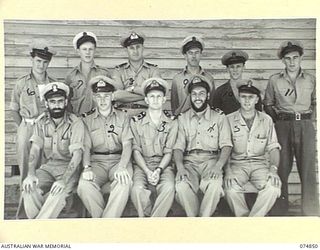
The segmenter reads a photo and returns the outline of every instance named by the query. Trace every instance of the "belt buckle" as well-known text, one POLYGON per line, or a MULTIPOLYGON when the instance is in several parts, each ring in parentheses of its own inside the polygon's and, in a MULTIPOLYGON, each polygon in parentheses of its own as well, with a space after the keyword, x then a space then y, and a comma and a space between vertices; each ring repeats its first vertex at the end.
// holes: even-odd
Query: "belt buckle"
POLYGON ((296 121, 300 121, 301 119, 301 114, 299 113, 295 113, 295 119, 296 121))

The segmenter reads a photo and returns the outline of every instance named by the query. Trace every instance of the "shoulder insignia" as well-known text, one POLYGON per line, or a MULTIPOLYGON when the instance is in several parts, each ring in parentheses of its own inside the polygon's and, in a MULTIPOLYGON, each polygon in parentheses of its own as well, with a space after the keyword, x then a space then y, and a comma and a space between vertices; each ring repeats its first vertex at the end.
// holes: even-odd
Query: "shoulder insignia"
POLYGON ((171 113, 171 112, 167 110, 163 110, 163 112, 165 115, 167 117, 172 120, 175 120, 176 118, 177 117, 172 114, 171 113))
POLYGON ((220 109, 218 108, 215 108, 211 107, 211 109, 215 111, 221 115, 225 113, 220 109))
POLYGON ((145 63, 149 66, 158 67, 158 65, 147 62, 145 63))
POLYGON ((95 111, 94 107, 93 109, 89 110, 91 111, 86 112, 81 115, 83 117, 85 117, 94 113, 95 111))
POLYGON ((120 64, 115 67, 116 68, 120 68, 125 66, 126 64, 127 66, 127 62, 120 64))
POLYGON ((143 111, 137 115, 132 117, 131 119, 135 122, 136 122, 142 119, 146 116, 146 112, 144 111, 143 111))

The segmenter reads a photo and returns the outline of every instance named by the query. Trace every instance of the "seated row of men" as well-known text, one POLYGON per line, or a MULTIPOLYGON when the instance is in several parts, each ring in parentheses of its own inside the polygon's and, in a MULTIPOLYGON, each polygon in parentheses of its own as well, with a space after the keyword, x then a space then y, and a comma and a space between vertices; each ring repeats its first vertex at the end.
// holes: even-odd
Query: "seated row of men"
MULTIPOLYGON (((265 93, 264 104, 265 111, 271 116, 275 124, 279 142, 282 148, 278 172, 282 183, 281 197, 277 200, 279 215, 286 215, 288 211, 288 178, 293 166, 293 160, 295 156, 302 187, 302 215, 319 215, 319 198, 317 187, 315 156, 315 131, 313 120, 316 114, 316 103, 315 78, 300 67, 304 53, 303 45, 297 41, 285 41, 279 47, 278 56, 285 66, 284 70, 271 76, 265 93)), ((116 66, 113 72, 95 64, 94 57, 97 45, 97 37, 91 32, 81 32, 74 37, 73 42, 74 48, 80 57, 80 63, 66 76, 60 76, 71 90, 68 99, 69 110, 77 116, 89 111, 96 106, 89 81, 96 76, 103 75, 113 79, 113 84, 116 89, 113 93, 114 106, 127 111, 128 116, 137 115, 148 108, 145 101, 145 94, 142 85, 145 80, 155 77, 161 78, 158 66, 145 62, 143 54, 145 37, 141 32, 130 32, 122 37, 120 42, 128 55, 128 62, 116 66)), ((203 39, 195 35, 186 37, 182 43, 181 52, 186 60, 186 67, 172 78, 170 103, 174 116, 185 112, 193 107, 188 89, 191 81, 195 75, 201 75, 209 85, 209 106, 218 107, 227 115, 236 111, 241 108, 238 87, 248 82, 241 77, 245 69, 245 64, 249 57, 246 52, 239 50, 228 51, 220 60, 225 67, 231 78, 216 89, 212 75, 203 69, 200 65, 201 56, 205 47, 203 39)), ((13 90, 11 105, 12 115, 18 126, 17 135, 17 160, 20 171, 20 185, 27 175, 29 162, 30 140, 39 115, 46 109, 39 93, 48 83, 57 81, 47 74, 47 68, 54 53, 48 45, 36 44, 31 47, 32 67, 31 73, 19 78, 13 90)), ((242 133, 237 132, 233 140, 234 144, 243 140, 242 133)), ((262 111, 262 102, 260 97, 255 106, 257 110, 262 111)), ((109 131, 115 131, 116 127, 110 127, 109 131)), ((243 148, 248 145, 241 143, 243 148)))
POLYGON ((239 110, 226 116, 218 109, 209 108, 210 87, 205 78, 200 75, 192 78, 188 88, 192 108, 176 117, 163 110, 169 83, 160 78, 148 78, 142 85, 148 110, 129 119, 127 113, 114 108, 112 104, 115 88, 115 81, 105 76, 98 76, 91 79, 90 83, 96 108, 84 114, 82 119, 66 111, 70 87, 60 82, 47 83, 40 94, 44 99, 47 111, 40 116, 35 126, 31 141, 28 174, 23 183, 23 198, 25 210, 28 218, 56 218, 66 204, 66 199, 75 188, 84 205, 92 217, 120 217, 130 197, 140 217, 148 216, 161 217, 167 216, 175 198, 185 211, 187 216, 212 216, 221 197, 225 196, 230 207, 236 216, 265 216, 273 205, 280 193, 281 182, 277 174, 277 167, 279 163, 279 145, 271 117, 256 110, 255 106, 260 98, 260 91, 250 82, 239 87, 239 99, 241 106, 239 110), (248 181, 254 186, 258 193, 254 206, 250 211, 245 201, 244 194, 248 181), (103 199, 102 186, 111 181, 111 191, 107 202, 103 199), (41 156, 43 151, 44 161, 40 168, 36 169, 41 156), (152 192, 156 192, 156 199, 153 203, 150 198, 152 192), (199 189, 203 194, 203 199, 199 200, 198 193, 199 189), (266 157, 268 151, 270 156, 269 164, 266 157))

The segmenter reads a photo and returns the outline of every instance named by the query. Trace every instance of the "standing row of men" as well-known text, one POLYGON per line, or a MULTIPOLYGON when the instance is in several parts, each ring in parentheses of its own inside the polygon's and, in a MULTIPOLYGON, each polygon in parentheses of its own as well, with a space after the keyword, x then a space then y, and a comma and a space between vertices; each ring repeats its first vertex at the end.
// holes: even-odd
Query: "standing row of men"
MULTIPOLYGON (((133 31, 122 38, 121 44, 128 52, 129 61, 116 67, 114 74, 94 64, 94 54, 97 44, 97 37, 92 32, 82 32, 75 37, 73 43, 81 58, 81 63, 66 77, 66 83, 70 88, 69 109, 78 116, 86 112, 90 113, 84 120, 90 136, 85 136, 82 152, 85 170, 79 182, 78 193, 92 216, 120 216, 122 212, 115 204, 119 204, 124 208, 126 201, 126 195, 120 197, 119 192, 129 194, 129 189, 115 184, 130 185, 132 174, 130 159, 132 149, 136 165, 133 180, 132 199, 140 215, 166 216, 166 210, 174 196, 174 182, 168 180, 174 179, 174 172, 170 163, 174 143, 175 145, 173 153, 177 169, 177 199, 190 216, 210 216, 223 193, 222 187, 218 182, 222 182, 222 168, 226 163, 232 147, 243 154, 243 159, 235 159, 242 162, 238 167, 231 158, 230 167, 226 172, 226 187, 232 187, 237 183, 241 188, 247 180, 253 178, 256 187, 259 191, 265 185, 261 178, 259 164, 253 164, 266 149, 267 141, 273 141, 273 147, 268 147, 268 152, 276 151, 275 133, 264 115, 255 111, 247 114, 241 113, 234 121, 239 123, 231 126, 233 143, 223 142, 223 135, 217 143, 215 133, 222 127, 220 119, 214 122, 212 111, 205 111, 208 105, 218 107, 228 114, 238 110, 241 105, 241 96, 238 87, 248 82, 242 79, 242 74, 248 55, 242 51, 231 51, 222 58, 222 63, 227 66, 231 79, 215 91, 213 77, 200 67, 200 60, 204 45, 203 40, 195 36, 187 37, 183 42, 182 50, 187 62, 187 67, 173 78, 171 97, 172 110, 174 114, 185 113, 178 118, 179 128, 177 143, 174 134, 169 136, 171 143, 165 152, 163 144, 166 140, 158 136, 159 143, 153 141, 157 136, 152 131, 146 136, 148 129, 140 129, 147 124, 160 125, 156 131, 168 134, 169 115, 159 116, 140 112, 151 106, 152 101, 148 100, 142 82, 153 77, 158 77, 148 84, 163 86, 164 90, 159 90, 164 96, 152 98, 164 98, 168 89, 162 81, 157 66, 144 61, 143 54, 144 35, 133 31), (97 194, 97 190, 107 179, 112 181, 111 188, 117 190, 114 196, 110 196, 107 208, 104 208, 103 196, 97 194), (131 125, 131 129, 122 127, 129 123, 123 115, 106 104, 108 98, 115 102, 115 107, 128 110, 129 116, 135 115, 130 123, 140 126, 131 125), (147 184, 155 185, 160 198, 151 208, 147 184), (211 190, 199 206, 196 195, 199 188, 205 193, 212 188, 216 193, 211 190), (206 93, 190 88, 192 80, 200 82, 206 93), (191 112, 206 114, 203 122, 198 121, 200 116, 186 115, 191 112), (208 180, 201 180, 204 176, 215 180, 214 185, 208 180), (258 115, 260 119, 259 127, 254 121, 258 115), (261 143, 260 151, 256 147, 257 141, 261 143), (191 139, 188 143, 179 137, 191 139), (133 140, 133 147, 129 146, 129 140, 133 140), (93 106, 100 107, 91 113, 93 106), (250 147, 256 152, 250 154, 250 147), (132 138, 142 138, 140 142, 132 138), (93 201, 82 197, 92 197, 93 201), (257 134, 253 133, 254 128, 258 130, 257 134), (248 131, 240 130, 246 126, 248 131), (189 126, 190 133, 184 126, 189 126), (103 80, 100 75, 107 77, 103 80), (103 120, 97 119, 102 115, 103 120), (183 164, 185 157, 187 163, 183 164)), ((303 211, 306 215, 318 214, 318 205, 314 158, 315 159, 314 128, 310 118, 315 105, 315 81, 312 76, 302 71, 300 65, 304 49, 299 42, 290 41, 282 44, 279 50, 279 56, 286 65, 286 70, 280 74, 271 77, 267 90, 265 100, 266 110, 276 122, 281 148, 280 166, 277 161, 277 153, 270 153, 272 163, 270 170, 274 175, 269 176, 273 187, 281 185, 275 177, 278 170, 282 183, 282 196, 283 208, 282 213, 286 213, 288 201, 287 181, 292 165, 293 151, 296 152, 297 164, 302 183, 303 211), (283 136, 283 140, 291 140, 281 143, 282 130, 291 135, 283 136), (295 151, 290 150, 293 145, 297 147, 295 151)), ((45 115, 39 116, 45 109, 40 93, 53 79, 48 77, 46 71, 53 53, 47 46, 33 46, 31 53, 33 65, 31 74, 19 79, 13 92, 12 107, 15 119, 18 125, 18 158, 21 174, 21 181, 25 178, 29 164, 29 171, 33 171, 30 165, 40 166, 41 157, 34 157, 28 161, 30 144, 28 142, 33 130, 45 115)), ((236 215, 249 215, 248 210, 238 192, 228 192, 227 199, 236 215), (234 205, 232 200, 238 200, 234 205)), ((260 93, 251 90, 256 87, 250 86, 243 92, 258 97, 253 103, 257 110, 261 110, 261 100, 260 93)), ((43 144, 59 150, 59 146, 53 146, 54 135, 49 133, 45 135, 50 140, 43 144)), ((56 159, 57 153, 46 154, 45 159, 56 159)), ((66 189, 60 185, 54 184, 53 190, 66 189)), ((60 180, 61 173, 53 177, 60 180)), ((27 183, 26 187, 29 192, 31 184, 27 183)), ((55 171, 55 163, 49 168, 55 171)), ((264 197, 260 203, 267 203, 264 197)), ((81 135, 80 129, 74 133, 81 135)), ((50 103, 46 98, 47 109, 50 103)), ((32 145, 37 143, 31 138, 32 145)), ((49 111, 49 119, 53 117, 49 111)), ((68 153, 74 155, 73 150, 68 153)))

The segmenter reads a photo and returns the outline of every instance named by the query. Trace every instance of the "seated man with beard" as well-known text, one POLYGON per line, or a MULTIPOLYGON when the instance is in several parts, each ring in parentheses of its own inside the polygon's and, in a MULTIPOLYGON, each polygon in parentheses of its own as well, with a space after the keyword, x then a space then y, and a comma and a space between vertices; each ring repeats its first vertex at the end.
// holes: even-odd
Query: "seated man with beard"
POLYGON ((25 210, 28 218, 31 219, 35 218, 39 219, 56 218, 64 207, 66 203, 66 198, 71 194, 77 183, 78 179, 78 166, 82 158, 84 134, 84 126, 81 120, 74 115, 65 111, 68 102, 67 100, 69 93, 69 87, 63 83, 59 82, 53 82, 47 84, 42 90, 41 96, 44 98, 47 111, 35 125, 33 134, 30 140, 32 144, 30 152, 28 174, 23 183, 23 190, 22 194, 25 210), (40 168, 36 170, 37 163, 41 155, 41 151, 43 151, 45 162, 40 168), (45 199, 45 193, 50 193, 45 199))
POLYGON ((174 149, 174 158, 177 169, 176 180, 176 198, 186 212, 187 216, 197 216, 208 217, 213 214, 220 199, 223 195, 222 182, 222 170, 230 154, 232 146, 229 123, 223 112, 217 109, 213 110, 209 107, 208 102, 210 95, 210 88, 208 83, 203 76, 196 76, 191 79, 188 89, 191 100, 191 109, 182 114, 178 119, 178 124, 179 128, 177 140, 174 149), (203 192, 204 196, 200 203, 197 195, 199 189, 203 192))

